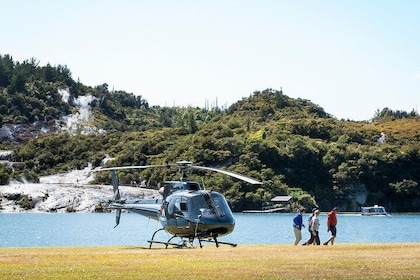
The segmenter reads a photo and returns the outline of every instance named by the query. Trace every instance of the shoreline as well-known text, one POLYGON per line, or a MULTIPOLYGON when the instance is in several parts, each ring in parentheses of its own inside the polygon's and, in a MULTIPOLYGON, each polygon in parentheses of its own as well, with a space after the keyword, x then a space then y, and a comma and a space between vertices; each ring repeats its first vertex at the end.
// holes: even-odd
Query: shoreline
MULTIPOLYGON (((38 213, 47 213, 51 212, 55 213, 68 212, 96 212, 97 207, 102 207, 108 203, 113 197, 113 189, 112 185, 99 185, 91 184, 94 178, 94 172, 90 166, 80 170, 73 170, 66 173, 62 173, 40 177, 38 183, 33 183, 14 181, 0 187, 0 212, 27 213, 33 212, 38 213)), ((158 198, 160 195, 157 190, 145 188, 125 186, 120 186, 121 193, 123 193, 125 199, 158 198)))
MULTIPOLYGON (((55 183, 13 183, 1 187, 0 192, 0 213, 64 213, 68 212, 93 213, 98 206, 104 207, 113 197, 112 185, 94 185, 92 184, 82 185, 67 183, 63 184, 55 183), (31 202, 30 209, 26 209, 20 204, 20 200, 25 197, 31 202)), ((119 186, 126 199, 153 198, 161 197, 157 190, 137 187, 119 186)))

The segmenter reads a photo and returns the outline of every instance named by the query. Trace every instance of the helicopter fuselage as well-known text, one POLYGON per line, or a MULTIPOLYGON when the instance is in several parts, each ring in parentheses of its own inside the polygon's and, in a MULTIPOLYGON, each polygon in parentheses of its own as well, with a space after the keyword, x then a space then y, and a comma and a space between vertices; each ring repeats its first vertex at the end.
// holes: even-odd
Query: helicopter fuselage
POLYGON ((119 224, 122 211, 124 210, 136 213, 152 219, 158 220, 163 227, 157 230, 149 241, 151 249, 152 244, 157 243, 168 245, 174 245, 178 247, 183 247, 185 243, 180 244, 175 244, 171 241, 174 237, 187 238, 191 246, 196 238, 202 247, 201 241, 215 242, 217 247, 221 244, 227 244, 233 246, 237 244, 217 241, 217 238, 228 234, 234 230, 235 222, 232 212, 224 196, 218 192, 212 191, 202 190, 199 183, 188 180, 189 174, 193 169, 206 170, 217 172, 236 178, 251 184, 262 184, 262 183, 250 177, 229 171, 215 168, 194 165, 188 161, 181 161, 176 164, 129 166, 102 168, 98 171, 110 170, 113 186, 114 198, 109 208, 116 210, 116 226, 119 224), (116 171, 124 169, 135 169, 156 168, 159 167, 177 167, 181 173, 181 181, 166 181, 159 191, 163 199, 142 199, 130 201, 121 199, 116 171), (164 242, 154 240, 156 233, 162 230, 164 230, 173 235, 168 241, 164 242))
POLYGON ((235 225, 235 220, 224 196, 217 192, 212 191, 200 190, 189 191, 187 190, 179 190, 166 197, 163 202, 159 213, 158 218, 164 229, 170 233, 179 237, 203 238, 218 237, 231 233, 235 225))

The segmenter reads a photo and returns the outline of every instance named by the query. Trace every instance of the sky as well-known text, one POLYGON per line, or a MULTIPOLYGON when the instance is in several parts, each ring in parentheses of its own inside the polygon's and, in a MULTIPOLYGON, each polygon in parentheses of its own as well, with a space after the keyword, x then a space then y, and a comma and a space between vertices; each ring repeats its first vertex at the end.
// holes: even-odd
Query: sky
POLYGON ((73 78, 90 87, 108 83, 110 90, 120 90, 139 95, 151 105, 172 106, 214 106, 225 107, 264 89, 282 90, 289 97, 307 99, 320 106, 328 113, 339 119, 370 120, 378 109, 389 108, 393 110, 418 111, 420 100, 420 1, 414 0, 330 0, 245 0, 213 1, 74 0, 68 1, 46 0, 0 0, 0 55, 10 54, 18 63, 35 57, 41 65, 66 65, 70 70, 73 78))

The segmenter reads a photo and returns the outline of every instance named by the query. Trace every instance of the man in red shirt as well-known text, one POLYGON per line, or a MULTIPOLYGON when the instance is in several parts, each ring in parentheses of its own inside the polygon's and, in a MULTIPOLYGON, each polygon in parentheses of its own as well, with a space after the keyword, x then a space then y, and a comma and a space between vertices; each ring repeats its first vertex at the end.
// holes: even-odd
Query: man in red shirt
POLYGON ((336 214, 338 213, 338 209, 339 208, 335 207, 328 213, 327 220, 327 232, 330 232, 331 230, 331 237, 324 243, 322 244, 327 245, 330 241, 332 246, 333 244, 334 246, 334 240, 336 236, 336 231, 337 219, 336 214))

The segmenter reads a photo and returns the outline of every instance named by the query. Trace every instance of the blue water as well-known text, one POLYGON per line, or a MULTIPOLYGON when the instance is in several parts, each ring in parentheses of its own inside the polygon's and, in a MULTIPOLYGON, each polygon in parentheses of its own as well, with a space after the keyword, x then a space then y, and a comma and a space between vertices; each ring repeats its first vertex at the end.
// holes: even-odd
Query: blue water
MULTIPOLYGON (((113 228, 116 214, 72 213, 55 214, 39 213, 0 213, 0 247, 78 246, 107 246, 111 245, 146 246, 154 231, 160 228, 159 222, 134 214, 123 213, 119 227, 113 228)), ((420 242, 420 214, 393 214, 387 217, 364 217, 357 214, 338 214, 338 230, 336 243, 407 243, 420 242)), ((292 228, 292 221, 294 214, 275 213, 269 214, 249 214, 235 213, 236 225, 234 232, 218 240, 242 244, 293 244, 294 236, 292 228)), ((326 214, 320 214, 320 221, 321 225, 320 232, 321 241, 327 240, 329 236, 326 227, 326 214)), ((170 236, 161 231, 157 237, 160 240, 167 240, 170 236)), ((303 229, 303 240, 309 237, 308 229, 303 229)), ((308 220, 306 214, 303 221, 308 220)))

